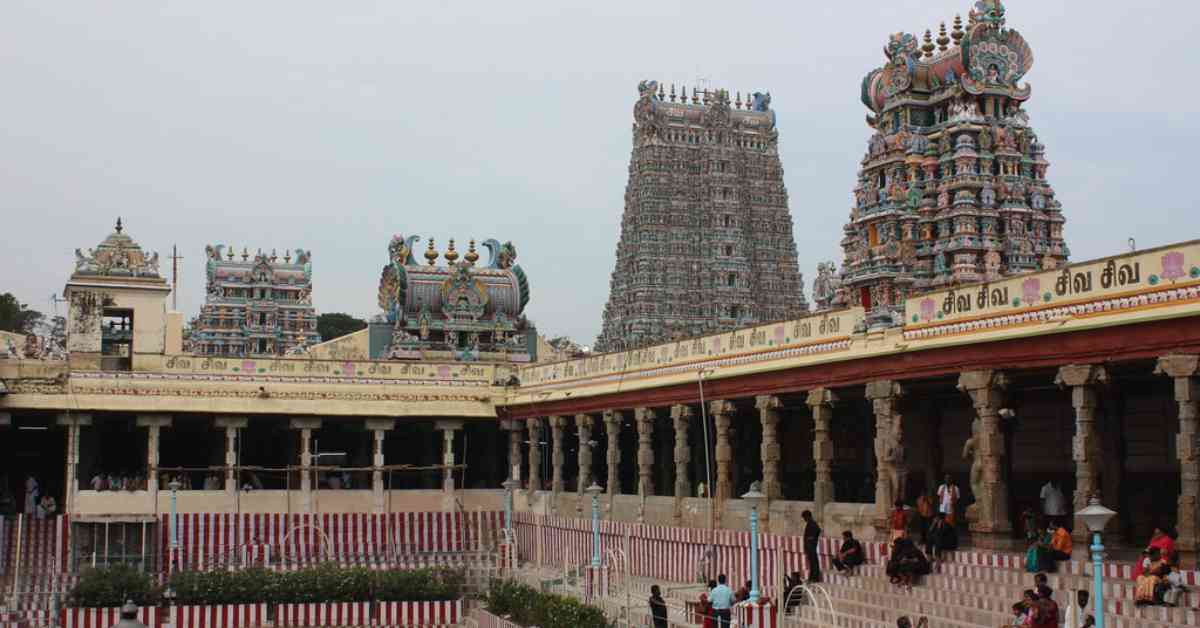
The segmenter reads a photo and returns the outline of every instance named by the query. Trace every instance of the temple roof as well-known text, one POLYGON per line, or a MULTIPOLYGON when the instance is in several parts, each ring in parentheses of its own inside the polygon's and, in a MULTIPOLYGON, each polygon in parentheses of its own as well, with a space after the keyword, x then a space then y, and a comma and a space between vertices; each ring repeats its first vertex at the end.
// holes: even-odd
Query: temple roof
POLYGON ((76 262, 72 279, 103 277, 152 279, 161 284, 165 281, 161 276, 159 270, 159 256, 157 252, 149 256, 136 241, 125 233, 121 219, 118 217, 114 230, 97 247, 88 250, 86 255, 80 248, 75 250, 76 262))

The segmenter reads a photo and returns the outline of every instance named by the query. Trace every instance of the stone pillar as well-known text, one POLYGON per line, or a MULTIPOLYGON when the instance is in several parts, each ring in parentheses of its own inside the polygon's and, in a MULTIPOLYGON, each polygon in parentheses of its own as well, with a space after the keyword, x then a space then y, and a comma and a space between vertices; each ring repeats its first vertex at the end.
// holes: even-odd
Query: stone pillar
POLYGON ((875 420, 875 438, 874 447, 876 463, 876 517, 879 524, 884 526, 895 501, 904 499, 904 487, 907 471, 903 435, 902 417, 898 410, 899 399, 904 393, 899 383, 891 380, 878 380, 866 383, 866 396, 872 403, 875 420))
POLYGON ((1173 378, 1175 399, 1178 404, 1179 431, 1176 444, 1181 476, 1181 489, 1177 504, 1177 549, 1190 555, 1200 549, 1200 424, 1200 355, 1169 355, 1159 358, 1155 372, 1173 378))
POLYGON ((733 497, 732 474, 733 451, 731 445, 730 433, 732 418, 736 414, 736 409, 733 403, 723 400, 715 400, 709 403, 709 413, 713 416, 715 427, 715 453, 716 489, 713 495, 718 503, 733 497))
POLYGON ((67 427, 66 478, 66 489, 64 497, 65 503, 63 507, 65 513, 71 514, 75 512, 75 504, 79 485, 78 470, 80 443, 80 428, 92 425, 92 414, 63 413, 58 415, 56 421, 58 425, 67 427))
POLYGON ((1006 446, 999 413, 1003 402, 1003 394, 1009 382, 1003 372, 991 370, 961 372, 957 388, 970 396, 977 415, 970 439, 963 451, 973 451, 973 461, 971 471, 971 487, 976 501, 967 511, 971 530, 1000 537, 1006 537, 1012 529, 1009 513, 1008 492, 1006 473, 1006 446))
MULTIPOLYGON (((519 482, 521 478, 522 456, 521 450, 522 432, 525 426, 523 422, 519 420, 507 420, 502 422, 501 426, 503 430, 508 431, 509 438, 508 470, 505 477, 519 482)), ((461 421, 458 426, 461 428, 461 421)))
POLYGON ((592 416, 587 414, 576 414, 575 419, 579 441, 578 452, 578 493, 582 497, 586 488, 592 483, 592 429, 594 425, 594 420, 592 416))
POLYGON ((290 423, 291 428, 299 430, 301 442, 300 459, 301 473, 300 484, 302 508, 303 512, 311 513, 313 504, 312 499, 312 463, 311 442, 312 430, 320 428, 322 420, 318 418, 291 418, 290 423))
POLYGON ((240 429, 245 429, 248 425, 248 417, 239 417, 217 416, 214 421, 216 427, 224 429, 226 438, 224 484, 224 490, 229 495, 234 495, 238 489, 238 481, 236 469, 239 463, 237 445, 240 429))
POLYGON ((693 411, 690 405, 673 405, 670 410, 675 432, 675 440, 674 457, 675 467, 674 490, 674 517, 676 526, 682 521, 682 500, 690 495, 690 482, 688 472, 691 459, 691 450, 688 435, 693 411))
POLYGON ((551 490, 556 493, 564 491, 563 468, 564 461, 563 442, 563 431, 567 424, 567 419, 563 416, 551 416, 550 421, 552 441, 552 477, 551 490))
POLYGON ((654 459, 653 436, 656 414, 652 408, 639 407, 634 410, 638 436, 638 451, 637 455, 639 480, 638 495, 645 496, 655 496, 653 476, 652 477, 654 459))
POLYGON ((769 395, 761 395, 756 397, 756 407, 759 411, 762 428, 761 454, 762 466, 762 492, 771 500, 782 498, 782 491, 779 479, 779 465, 781 449, 778 438, 779 409, 783 406, 778 397, 769 395))
POLYGON ((814 507, 818 520, 820 520, 825 506, 835 501, 836 497, 832 475, 835 448, 831 435, 831 424, 833 413, 833 406, 837 399, 833 391, 827 388, 819 388, 809 391, 806 401, 812 412, 814 423, 814 432, 813 455, 815 468, 814 507))
MULTIPOLYGON (((456 463, 454 451, 454 444, 455 432, 463 428, 463 422, 459 420, 440 420, 435 423, 435 428, 443 432, 443 492, 452 495, 455 489, 454 468, 456 463)), ((510 433, 510 457, 515 451, 516 457, 516 464, 514 468, 518 474, 519 481, 520 453, 519 429, 513 429, 510 433), (517 435, 514 448, 513 435, 517 435)), ((514 424, 519 425, 519 421, 513 421, 514 424)))
POLYGON ((395 426, 395 419, 372 418, 366 419, 365 427, 373 433, 372 480, 372 488, 374 512, 383 513, 387 511, 386 485, 383 468, 386 464, 384 449, 384 443, 387 432, 393 430, 395 426))
POLYGON ((620 431, 622 427, 623 413, 619 410, 606 410, 603 414, 603 418, 607 440, 606 458, 607 470, 607 493, 610 499, 615 495, 620 494, 620 462, 621 458, 619 446, 620 431))
POLYGON ((543 436, 541 418, 531 418, 526 420, 527 430, 530 443, 528 461, 528 491, 532 492, 542 490, 540 476, 541 472, 540 467, 542 451, 541 446, 541 440, 543 436))
MULTIPOLYGON (((1068 365, 1059 368, 1055 382, 1059 387, 1070 387, 1076 422, 1073 444, 1073 458, 1076 464, 1076 478, 1072 512, 1077 512, 1087 506, 1090 497, 1102 493, 1099 481, 1101 466, 1101 451, 1099 434, 1096 425, 1095 412, 1098 400, 1098 388, 1108 380, 1106 369, 1099 365, 1068 365)), ((1082 520, 1076 519, 1074 526, 1074 537, 1082 542, 1088 540, 1088 531, 1082 520)), ((1111 503, 1117 496, 1110 496, 1111 503)))
POLYGON ((159 490, 158 479, 160 431, 162 427, 169 427, 172 423, 172 417, 168 415, 156 415, 137 415, 136 420, 136 426, 147 428, 148 441, 147 454, 147 490, 152 496, 159 490))

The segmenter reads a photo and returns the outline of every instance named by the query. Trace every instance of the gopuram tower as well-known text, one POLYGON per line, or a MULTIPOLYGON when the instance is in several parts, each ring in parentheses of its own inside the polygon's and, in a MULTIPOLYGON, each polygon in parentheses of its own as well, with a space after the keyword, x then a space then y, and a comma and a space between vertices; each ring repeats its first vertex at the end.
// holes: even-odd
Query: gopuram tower
POLYGON ((1029 84, 1017 85, 1033 65, 1033 52, 1018 32, 1005 26, 1005 10, 1000 0, 976 1, 965 28, 958 16, 948 37, 944 22, 936 41, 928 29, 921 43, 914 34, 893 33, 884 48, 887 64, 870 72, 862 82, 862 101, 871 111, 866 122, 873 130, 854 191, 855 203, 841 241, 845 255, 837 303, 862 306, 876 319, 894 318, 910 293, 961 283, 994 280, 1010 274, 1057 267, 1070 255, 1063 240, 1061 207, 1045 177, 1049 163, 1022 106, 1031 95, 1029 84))
POLYGON ((778 150, 778 135, 768 93, 731 97, 727 90, 683 90, 678 95, 672 85, 669 96, 656 81, 642 81, 634 108, 633 143, 620 240, 601 332, 596 344, 597 351, 618 351, 676 338, 694 336, 759 322, 792 318, 807 310, 778 150))

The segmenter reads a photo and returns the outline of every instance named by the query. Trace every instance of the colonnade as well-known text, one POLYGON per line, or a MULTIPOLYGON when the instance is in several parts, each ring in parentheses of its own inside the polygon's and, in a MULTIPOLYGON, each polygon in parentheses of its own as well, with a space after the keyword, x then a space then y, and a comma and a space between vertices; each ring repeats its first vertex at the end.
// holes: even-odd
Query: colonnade
MULTIPOLYGON (((753 405, 762 431, 760 451, 735 451, 732 435, 749 416, 738 416, 737 409, 748 407, 747 398, 709 400, 703 409, 698 402, 671 405, 605 408, 572 416, 528 417, 504 422, 514 446, 509 450, 513 477, 528 479, 527 489, 540 492, 541 455, 530 455, 523 464, 521 446, 527 430, 531 442, 541 442, 544 418, 550 427, 551 492, 563 492, 564 464, 567 464, 562 440, 568 429, 576 430, 579 495, 591 482, 595 416, 602 416, 607 440, 607 491, 609 495, 619 494, 621 464, 636 463, 636 493, 643 496, 655 496, 655 460, 672 460, 674 464, 674 525, 685 525, 684 499, 691 496, 695 483, 707 480, 691 477, 693 419, 702 409, 714 436, 712 447, 713 499, 720 513, 724 502, 735 498, 734 459, 758 458, 762 491, 769 500, 782 500, 783 488, 779 466, 787 454, 781 450, 779 431, 787 419, 780 416, 784 407, 780 394, 753 394, 753 405), (630 429, 622 419, 631 413, 636 431, 636 455, 621 451, 621 429, 630 429), (670 421, 674 442, 655 441, 655 426, 670 421)), ((895 500, 915 497, 904 493, 911 462, 907 449, 916 441, 906 439, 906 428, 920 428, 903 410, 913 412, 921 404, 911 390, 919 381, 876 380, 853 386, 815 388, 805 391, 791 391, 786 394, 794 400, 801 394, 812 418, 813 510, 819 517, 823 509, 838 500, 832 475, 838 454, 834 446, 834 414, 845 395, 868 401, 874 420, 875 493, 872 525, 883 526, 895 500)), ((1014 390, 1013 375, 1027 379, 1032 375, 998 370, 962 371, 952 384, 971 403, 971 427, 963 455, 970 459, 970 494, 975 498, 965 512, 974 541, 1012 538, 1014 513, 1010 511, 1008 431, 1014 422, 1014 410, 1007 405, 1014 390)), ((1071 364, 1058 367, 1051 380, 1038 384, 1044 389, 1052 383, 1063 392, 1063 404, 1069 399, 1075 426, 1070 449, 1076 478, 1074 494, 1070 496, 1074 512, 1083 508, 1093 494, 1114 503, 1117 495, 1102 495, 1102 484, 1116 486, 1120 478, 1103 477, 1105 448, 1096 413, 1103 390, 1112 383, 1107 363, 1071 364)), ((1179 548, 1194 553, 1200 536, 1200 355, 1166 355, 1157 359, 1153 372, 1173 379, 1179 423, 1175 453, 1178 460, 1181 489, 1175 516, 1179 548)), ((1077 537, 1085 532, 1081 521, 1074 526, 1077 537)), ((1033 375, 1048 380, 1040 369, 1033 375)))

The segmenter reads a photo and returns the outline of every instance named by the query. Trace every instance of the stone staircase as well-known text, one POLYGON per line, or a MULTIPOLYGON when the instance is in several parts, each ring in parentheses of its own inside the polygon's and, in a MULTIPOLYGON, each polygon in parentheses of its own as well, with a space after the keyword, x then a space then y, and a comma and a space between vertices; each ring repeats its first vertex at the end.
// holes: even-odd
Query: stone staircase
MULTIPOLYGON (((821 586, 830 594, 834 608, 834 624, 840 628, 891 628, 899 616, 928 617, 932 628, 999 627, 1011 622, 1011 605, 1020 599, 1024 590, 1033 588, 1033 576, 1022 568, 1023 555, 982 550, 966 550, 948 554, 945 561, 935 563, 933 571, 910 590, 893 585, 885 573, 885 555, 857 568, 853 575, 841 575, 834 570, 827 555, 822 557, 824 580, 821 586)), ((1108 565, 1104 582, 1106 628, 1195 628, 1200 625, 1200 588, 1191 583, 1189 591, 1181 596, 1178 607, 1136 606, 1133 602, 1134 581, 1129 577, 1130 565, 1108 565)), ((684 626, 697 624, 681 610, 690 602, 696 602, 702 589, 693 583, 673 583, 632 576, 627 582, 631 604, 627 614, 632 621, 648 620, 646 602, 651 584, 660 584, 671 608, 671 623, 684 626)), ((1073 598, 1076 590, 1092 590, 1091 564, 1083 561, 1064 561, 1057 572, 1047 575, 1061 609, 1073 598)), ((822 628, 830 626, 828 610, 821 609, 820 604, 805 603, 786 616, 783 628, 822 628)), ((621 612, 626 603, 626 590, 620 587, 600 603, 611 612, 621 612)), ((1193 584, 1199 575, 1191 571, 1186 578, 1193 584)))

